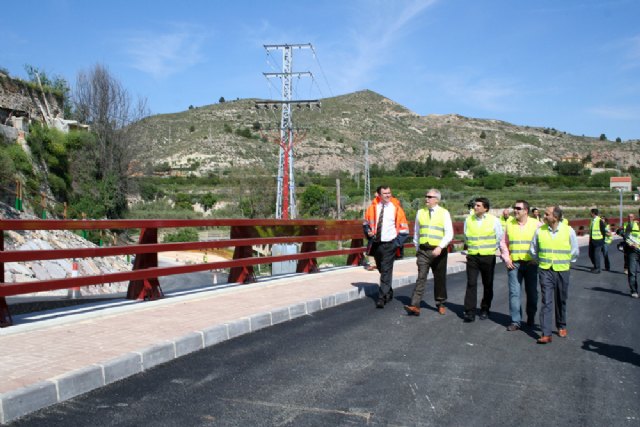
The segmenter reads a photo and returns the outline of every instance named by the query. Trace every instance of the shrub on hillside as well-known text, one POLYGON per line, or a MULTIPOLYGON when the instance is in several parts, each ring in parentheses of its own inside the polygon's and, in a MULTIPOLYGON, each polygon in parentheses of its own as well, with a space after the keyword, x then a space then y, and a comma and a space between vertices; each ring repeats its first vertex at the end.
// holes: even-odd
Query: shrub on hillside
POLYGON ((163 241, 164 243, 179 242, 193 242, 199 240, 197 230, 191 227, 182 228, 173 233, 170 233, 164 236, 163 241))
POLYGON ((16 170, 12 159, 6 149, 0 149, 0 186, 5 187, 8 185, 13 183, 16 170))
POLYGON ((499 174, 487 175, 483 180, 483 185, 485 189, 490 190, 495 190, 502 189, 505 185, 506 179, 504 175, 499 174))
POLYGON ((7 154, 11 159, 16 170, 26 175, 32 175, 32 166, 28 156, 21 146, 17 144, 10 144, 6 149, 7 154))

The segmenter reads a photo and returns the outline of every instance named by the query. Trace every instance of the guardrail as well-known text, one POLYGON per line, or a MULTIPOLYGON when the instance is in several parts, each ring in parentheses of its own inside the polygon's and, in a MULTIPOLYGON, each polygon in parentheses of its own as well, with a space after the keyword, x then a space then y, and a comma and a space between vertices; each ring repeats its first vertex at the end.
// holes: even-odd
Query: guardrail
POLYGON ((296 272, 301 273, 310 273, 318 271, 317 258, 339 255, 348 255, 346 265, 360 265, 365 250, 361 220, 282 220, 213 219, 206 220, 0 220, 0 327, 9 326, 12 322, 5 297, 29 293, 73 288, 106 283, 129 281, 127 295, 128 299, 149 300, 163 297, 157 277, 218 269, 231 269, 227 280, 231 283, 243 283, 255 281, 254 265, 297 260, 296 272), (8 251, 4 249, 4 230, 119 230, 123 229, 140 229, 139 242, 133 245, 71 249, 8 251), (46 280, 15 283, 5 283, 4 264, 9 262, 115 256, 118 255, 136 255, 131 271, 46 280), (158 253, 168 251, 205 250, 219 248, 234 248, 233 260, 206 262, 193 265, 158 267, 158 253), (158 243, 158 228, 230 227, 230 239, 180 243, 158 243), (287 243, 301 244, 299 253, 274 256, 253 257, 252 245, 270 245, 287 243), (350 241, 349 248, 318 251, 316 243, 325 241, 350 241))
MULTIPOLYGON (((286 261, 297 261, 296 272, 301 273, 318 272, 317 258, 339 255, 348 255, 346 265, 360 265, 366 249, 360 220, 339 220, 212 219, 208 220, 0 220, 0 327, 10 326, 12 321, 5 297, 36 292, 70 289, 99 284, 129 281, 127 299, 151 300, 163 297, 157 277, 221 269, 230 269, 228 283, 246 283, 255 281, 254 266, 286 261), (125 229, 141 229, 138 244, 106 247, 42 250, 6 251, 4 247, 4 231, 45 230, 120 230, 125 229), (5 284, 4 263, 45 260, 102 257, 118 255, 136 255, 131 271, 5 284), (169 251, 205 250, 234 247, 233 260, 207 262, 191 265, 158 267, 158 253, 169 251), (177 243, 158 243, 158 228, 230 227, 230 238, 210 241, 177 243), (274 256, 254 257, 252 246, 257 245, 270 245, 287 243, 301 244, 299 253, 274 256), (347 241, 351 242, 348 248, 318 251, 316 243, 326 241, 347 241)), ((572 227, 578 227, 578 233, 587 228, 590 220, 571 221, 572 227)), ((455 222, 453 226, 455 235, 463 234, 463 222, 455 222)), ((461 240, 453 240, 448 248, 451 252, 461 240)), ((413 245, 410 239, 405 246, 409 247, 413 245)))

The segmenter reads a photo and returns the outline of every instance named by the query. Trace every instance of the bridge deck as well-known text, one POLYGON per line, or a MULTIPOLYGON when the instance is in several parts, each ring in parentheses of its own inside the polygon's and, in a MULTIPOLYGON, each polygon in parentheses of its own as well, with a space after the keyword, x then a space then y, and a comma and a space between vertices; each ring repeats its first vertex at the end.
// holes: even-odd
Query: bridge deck
MULTIPOLYGON (((317 274, 274 279, 248 285, 196 289, 151 302, 113 301, 51 312, 14 316, 15 326, 0 330, 0 397, 2 422, 6 422, 46 406, 54 404, 135 374, 176 358, 234 337, 357 299, 375 292, 379 274, 359 268, 342 268, 317 274)), ((394 284, 396 288, 414 283, 416 275, 415 259, 397 260, 394 271, 394 284)), ((464 256, 453 253, 449 259, 449 273, 465 270, 464 256)), ((450 295, 451 306, 461 307, 460 294, 450 295)), ((423 299, 431 305, 432 296, 430 287, 423 299)), ((454 314, 437 319, 459 321, 454 314)), ((401 305, 396 303, 391 309, 401 311, 401 305)), ((616 280, 624 283, 624 276, 616 275, 616 280)), ((580 280, 580 270, 571 279, 580 280)), ((605 281, 611 279, 605 273, 600 277, 605 281)), ((637 355, 631 362, 638 368, 637 355)), ((501 318, 505 317, 505 309, 501 306, 501 318)), ((585 298, 572 294, 571 298, 585 298)), ((496 289, 496 295, 505 291, 496 289)))

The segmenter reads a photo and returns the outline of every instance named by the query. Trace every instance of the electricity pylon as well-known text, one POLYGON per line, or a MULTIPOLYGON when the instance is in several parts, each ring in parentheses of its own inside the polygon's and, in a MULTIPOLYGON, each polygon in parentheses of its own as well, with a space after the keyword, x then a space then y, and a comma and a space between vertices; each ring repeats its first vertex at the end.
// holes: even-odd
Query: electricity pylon
POLYGON ((281 105, 281 116, 279 148, 279 157, 277 186, 276 219, 295 219, 297 215, 296 207, 293 148, 294 144, 294 131, 291 104, 305 104, 310 108, 314 106, 320 106, 320 102, 316 100, 293 101, 292 96, 293 90, 292 77, 313 76, 311 72, 292 72, 293 49, 313 49, 312 44, 284 44, 282 45, 263 45, 268 52, 274 50, 282 50, 283 60, 283 71, 276 73, 263 73, 266 78, 279 77, 282 82, 282 101, 263 101, 256 103, 256 108, 276 108, 281 105))

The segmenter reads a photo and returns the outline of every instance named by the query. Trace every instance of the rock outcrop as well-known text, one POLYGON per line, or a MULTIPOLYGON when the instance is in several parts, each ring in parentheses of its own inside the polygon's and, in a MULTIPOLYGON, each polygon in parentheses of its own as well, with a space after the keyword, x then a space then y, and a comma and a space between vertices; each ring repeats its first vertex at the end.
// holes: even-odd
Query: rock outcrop
MULTIPOLYGON (((97 247, 93 243, 70 231, 62 230, 30 230, 25 231, 5 231, 5 250, 46 250, 97 247)), ((72 259, 59 259, 54 260, 5 263, 5 283, 16 283, 72 277, 74 272, 72 259)), ((123 256, 77 259, 77 276, 96 275, 131 270, 131 263, 123 256)), ((97 295, 127 292, 128 281, 108 284, 82 287, 81 295, 97 295)), ((36 219, 28 215, 17 211, 5 205, 0 205, 0 219, 36 219)), ((27 294, 29 296, 65 296, 69 293, 67 289, 39 293, 27 294)))

